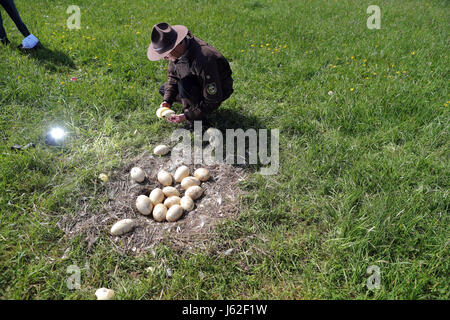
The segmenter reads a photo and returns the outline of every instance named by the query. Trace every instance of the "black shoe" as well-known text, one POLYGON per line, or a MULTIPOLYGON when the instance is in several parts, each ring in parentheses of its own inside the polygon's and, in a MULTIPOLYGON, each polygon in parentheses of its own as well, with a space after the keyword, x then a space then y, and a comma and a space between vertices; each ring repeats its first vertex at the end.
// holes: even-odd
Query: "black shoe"
POLYGON ((8 38, 2 38, 4 39, 0 39, 0 40, 3 45, 7 45, 11 43, 10 42, 8 38))

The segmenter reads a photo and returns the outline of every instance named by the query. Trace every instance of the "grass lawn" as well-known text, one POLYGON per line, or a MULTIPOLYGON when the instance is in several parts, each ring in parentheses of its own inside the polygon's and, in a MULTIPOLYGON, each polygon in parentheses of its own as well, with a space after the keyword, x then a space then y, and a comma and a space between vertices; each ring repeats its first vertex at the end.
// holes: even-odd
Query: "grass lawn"
POLYGON ((94 291, 102 286, 116 290, 117 299, 449 299, 449 180, 449 30, 450 3, 445 0, 412 1, 304 0, 183 1, 15 0, 21 15, 30 30, 41 40, 45 49, 26 55, 14 49, 23 39, 4 10, 0 9, 12 46, 0 46, 0 299, 95 299, 94 291), (98 215, 108 196, 97 175, 114 171, 170 135, 176 126, 154 117, 161 100, 158 89, 167 76, 167 61, 150 62, 146 56, 152 26, 160 21, 185 25, 197 36, 215 46, 229 59, 233 72, 235 92, 219 109, 224 122, 248 128, 280 129, 280 169, 277 175, 263 176, 253 173, 240 186, 249 194, 242 199, 242 215, 218 226, 211 250, 178 253, 167 242, 140 256, 120 255, 111 248, 107 229, 88 251, 82 234, 68 239, 57 223, 63 215, 76 215, 85 202, 98 215), (71 134, 70 148, 63 149, 48 148, 43 143, 46 131, 54 125, 63 125, 71 134), (81 30, 67 29, 67 6, 74 4, 81 8, 81 30), (367 29, 367 9, 373 3, 381 8, 381 29, 367 29), (75 291, 66 287, 71 264, 81 269, 81 288, 75 291), (381 288, 370 290, 366 285, 370 265, 379 267, 381 288), (33 142, 38 145, 23 152, 11 151, 11 145, 33 142), (168 278, 166 268, 174 271, 168 278), (228 256, 222 252, 234 248, 228 256))

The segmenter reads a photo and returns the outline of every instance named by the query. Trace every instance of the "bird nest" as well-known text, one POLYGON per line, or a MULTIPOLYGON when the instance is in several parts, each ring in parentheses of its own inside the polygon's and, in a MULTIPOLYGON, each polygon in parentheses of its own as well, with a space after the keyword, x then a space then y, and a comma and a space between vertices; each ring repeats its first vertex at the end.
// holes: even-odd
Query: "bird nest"
MULTIPOLYGON (((244 193, 239 188, 238 183, 246 177, 244 168, 221 163, 208 166, 204 165, 188 165, 191 175, 196 168, 203 167, 208 168, 211 174, 210 179, 202 183, 203 195, 198 199, 194 201, 195 207, 193 211, 183 213, 182 217, 177 222, 157 222, 153 220, 152 215, 144 216, 137 211, 135 204, 137 196, 144 194, 148 196, 153 189, 162 186, 157 180, 157 173, 163 169, 173 174, 180 163, 174 163, 169 156, 160 157, 144 153, 142 156, 112 174, 112 178, 105 184, 108 199, 101 210, 90 209, 87 203, 80 212, 74 215, 64 217, 59 224, 67 236, 71 237, 83 234, 89 249, 100 237, 108 239, 114 249, 123 254, 137 254, 150 250, 159 244, 164 243, 168 244, 175 249, 183 251, 198 248, 204 249, 213 236, 213 229, 221 220, 229 218, 236 218, 240 211, 241 205, 240 196, 244 193), (113 223, 126 218, 135 220, 135 229, 121 236, 112 236, 109 232, 113 223), (130 177, 130 171, 132 167, 140 167, 146 172, 147 178, 141 183, 133 182, 130 177)), ((173 185, 183 194, 180 183, 173 185)))

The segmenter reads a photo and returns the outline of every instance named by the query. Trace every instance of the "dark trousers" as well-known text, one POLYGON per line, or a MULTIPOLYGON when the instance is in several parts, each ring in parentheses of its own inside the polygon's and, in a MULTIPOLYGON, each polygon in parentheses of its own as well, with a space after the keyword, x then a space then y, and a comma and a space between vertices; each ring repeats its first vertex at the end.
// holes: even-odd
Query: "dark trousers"
MULTIPOLYGON (((175 101, 181 103, 182 103, 181 99, 184 99, 185 104, 190 106, 194 106, 198 105, 203 98, 202 91, 200 84, 198 80, 195 76, 188 76, 178 81, 178 94, 175 101)), ((164 97, 165 84, 162 84, 159 89, 159 93, 164 97)))
MULTIPOLYGON (((0 0, 0 4, 5 10, 11 18, 17 27, 24 37, 26 37, 31 34, 30 33, 26 26, 21 19, 13 0, 0 0)), ((0 14, 0 39, 5 39, 6 37, 6 32, 3 26, 3 23, 1 13, 0 14)))

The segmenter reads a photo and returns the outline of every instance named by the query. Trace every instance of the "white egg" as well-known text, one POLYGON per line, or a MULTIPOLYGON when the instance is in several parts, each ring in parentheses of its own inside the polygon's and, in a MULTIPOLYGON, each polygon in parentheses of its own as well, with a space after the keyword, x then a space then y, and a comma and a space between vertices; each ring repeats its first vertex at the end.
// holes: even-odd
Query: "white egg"
POLYGON ((162 203, 164 199, 164 195, 163 191, 159 188, 156 188, 150 193, 149 198, 152 204, 155 205, 159 203, 162 203))
POLYGON ((169 116, 176 113, 173 110, 169 109, 170 110, 165 110, 160 113, 160 114, 162 118, 166 118, 171 117, 169 116))
POLYGON ((124 219, 115 223, 112 227, 110 231, 111 234, 117 236, 122 235, 130 231, 134 228, 134 220, 130 219, 124 219))
POLYGON ((167 145, 159 145, 155 147, 153 151, 154 151, 154 154, 162 156, 163 155, 167 155, 165 154, 169 153, 170 149, 167 145))
POLYGON ((172 222, 176 221, 181 217, 183 212, 183 208, 180 205, 176 204, 169 208, 166 215, 166 220, 170 222, 172 222))
POLYGON ((166 186, 170 186, 172 183, 172 177, 170 173, 164 170, 162 170, 158 173, 157 177, 158 181, 163 185, 166 186))
POLYGON ((150 198, 144 195, 139 195, 136 201, 136 206, 139 212, 144 215, 148 215, 151 213, 153 206, 151 202, 150 198))
POLYGON ((192 186, 188 188, 185 193, 185 196, 189 196, 190 197, 194 200, 198 199, 203 193, 203 189, 199 186, 192 186))
POLYGON ((194 202, 192 198, 188 196, 183 196, 180 201, 180 206, 185 210, 189 212, 193 210, 194 208, 194 202))
POLYGON ((162 108, 158 108, 156 112, 156 114, 158 118, 162 118, 162 112, 169 110, 171 110, 170 108, 164 107, 160 107, 162 108))
POLYGON ((200 181, 198 178, 194 177, 185 177, 181 182, 181 187, 185 190, 192 186, 198 186, 200 185, 200 181))
POLYGON ((170 196, 164 201, 164 205, 168 208, 169 208, 176 204, 180 204, 180 197, 178 196, 170 196))
POLYGON ((145 173, 141 168, 137 167, 133 167, 130 172, 131 177, 134 181, 139 182, 140 182, 144 181, 145 177, 145 173))
POLYGON ((161 203, 160 203, 156 205, 153 210, 153 217, 155 221, 160 222, 164 221, 166 219, 167 207, 161 203))
POLYGON ((174 178, 176 182, 181 182, 184 178, 189 176, 189 169, 187 166, 183 165, 184 166, 180 166, 176 171, 174 175, 174 178))
POLYGON ((103 173, 102 172, 99 176, 99 179, 103 181, 103 182, 107 182, 109 180, 108 175, 107 175, 103 173))
POLYGON ((95 294, 97 298, 97 300, 110 300, 114 297, 115 293, 114 290, 109 289, 105 288, 101 288, 96 290, 95 294))
POLYGON ((170 186, 165 186, 162 191, 166 197, 175 196, 180 196, 180 192, 174 187, 170 186))
POLYGON ((195 169, 194 176, 197 178, 202 182, 207 181, 210 177, 210 173, 208 169, 204 168, 198 168, 196 171, 195 169))

